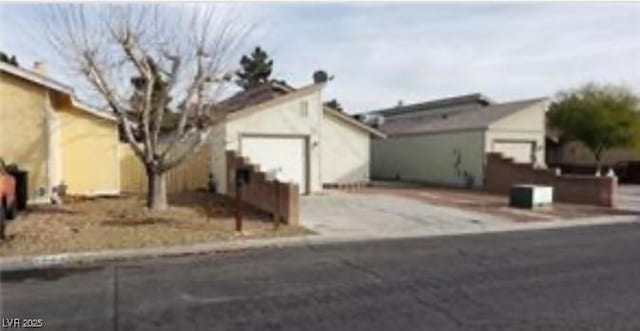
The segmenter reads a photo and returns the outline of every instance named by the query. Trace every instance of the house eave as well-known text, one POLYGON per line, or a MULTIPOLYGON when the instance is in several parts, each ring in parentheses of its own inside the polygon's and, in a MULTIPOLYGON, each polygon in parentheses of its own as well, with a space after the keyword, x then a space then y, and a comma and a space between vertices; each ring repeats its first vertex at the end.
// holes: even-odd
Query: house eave
POLYGON ((226 115, 226 120, 234 120, 254 113, 260 111, 294 100, 297 98, 311 94, 319 91, 324 88, 325 84, 324 83, 320 84, 312 84, 293 91, 273 99, 249 106, 250 107, 243 108, 237 111, 231 112, 226 115))
POLYGON ((77 98, 72 88, 64 84, 52 79, 28 70, 4 63, 0 63, 0 71, 8 73, 49 89, 67 96, 70 98, 72 106, 97 117, 111 121, 117 122, 117 118, 112 115, 96 109, 81 102, 77 98))
POLYGON ((375 137, 383 139, 387 138, 386 134, 374 128, 368 126, 354 119, 347 115, 340 112, 329 107, 323 106, 324 113, 325 112, 357 128, 367 132, 375 137))

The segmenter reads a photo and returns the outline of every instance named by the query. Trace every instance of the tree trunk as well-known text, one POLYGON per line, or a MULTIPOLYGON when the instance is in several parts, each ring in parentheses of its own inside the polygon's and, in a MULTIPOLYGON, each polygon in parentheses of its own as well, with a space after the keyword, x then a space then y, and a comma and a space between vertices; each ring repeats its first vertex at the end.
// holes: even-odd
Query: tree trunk
POLYGON ((599 177, 599 176, 603 175, 601 173, 601 152, 598 152, 594 153, 594 154, 596 162, 596 173, 595 175, 599 177))
POLYGON ((147 170, 148 191, 147 192, 147 207, 152 210, 162 210, 167 208, 167 196, 165 178, 165 174, 157 172, 153 170, 147 170))

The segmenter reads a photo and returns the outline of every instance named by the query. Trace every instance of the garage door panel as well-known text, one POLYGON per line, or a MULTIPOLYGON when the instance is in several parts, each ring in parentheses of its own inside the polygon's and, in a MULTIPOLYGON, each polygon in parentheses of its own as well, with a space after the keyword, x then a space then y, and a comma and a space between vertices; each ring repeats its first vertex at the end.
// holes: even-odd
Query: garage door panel
POLYGON ((520 163, 533 163, 533 148, 534 144, 530 141, 512 141, 506 142, 502 141, 498 141, 493 143, 493 152, 497 152, 501 153, 506 157, 513 158, 515 162, 520 163))
POLYGON ((300 137, 264 137, 243 137, 241 140, 241 152, 242 156, 248 157, 251 162, 260 166, 261 171, 265 172, 269 177, 278 179, 279 181, 296 183, 299 187, 300 193, 306 193, 306 184, 307 180, 306 167, 306 142, 304 138, 300 137))

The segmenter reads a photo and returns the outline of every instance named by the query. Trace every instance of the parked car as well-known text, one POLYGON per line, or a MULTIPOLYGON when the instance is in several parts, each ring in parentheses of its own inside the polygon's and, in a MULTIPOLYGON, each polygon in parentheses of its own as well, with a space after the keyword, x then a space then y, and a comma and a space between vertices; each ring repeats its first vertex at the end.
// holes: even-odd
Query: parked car
POLYGON ((17 210, 16 184, 16 180, 13 176, 9 174, 2 159, 0 159, 0 219, 12 219, 16 216, 17 210))
POLYGON ((620 182, 627 183, 640 183, 640 161, 625 161, 617 163, 614 167, 619 178, 620 182))

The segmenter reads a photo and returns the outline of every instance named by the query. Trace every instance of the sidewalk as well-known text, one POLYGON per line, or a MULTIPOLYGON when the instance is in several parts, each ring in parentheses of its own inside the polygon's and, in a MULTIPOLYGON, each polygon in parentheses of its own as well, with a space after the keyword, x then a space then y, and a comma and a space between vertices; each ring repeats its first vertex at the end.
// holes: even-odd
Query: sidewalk
POLYGON ((0 271, 12 271, 23 270, 88 263, 100 263, 112 261, 200 254, 217 253, 242 250, 254 248, 281 247, 312 245, 320 245, 345 242, 356 242, 360 241, 444 236, 474 234, 514 231, 539 230, 581 226, 611 225, 611 224, 640 222, 640 216, 615 216, 611 217, 600 217, 571 220, 562 220, 524 223, 498 224, 476 228, 470 228, 448 231, 424 233, 375 233, 335 235, 309 235, 294 237, 245 240, 178 246, 159 247, 139 249, 111 250, 34 256, 24 256, 0 258, 0 271))

